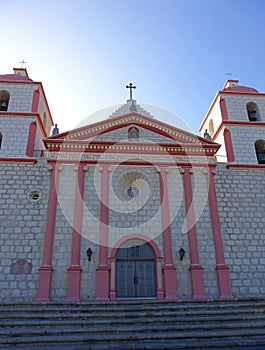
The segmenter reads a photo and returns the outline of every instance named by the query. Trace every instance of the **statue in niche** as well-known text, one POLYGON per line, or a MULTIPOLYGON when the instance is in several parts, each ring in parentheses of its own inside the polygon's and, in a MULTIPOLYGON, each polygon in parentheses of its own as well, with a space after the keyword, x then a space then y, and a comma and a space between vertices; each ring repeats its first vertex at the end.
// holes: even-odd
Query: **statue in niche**
POLYGON ((139 130, 134 126, 130 128, 128 134, 128 138, 129 140, 134 139, 139 139, 139 130))

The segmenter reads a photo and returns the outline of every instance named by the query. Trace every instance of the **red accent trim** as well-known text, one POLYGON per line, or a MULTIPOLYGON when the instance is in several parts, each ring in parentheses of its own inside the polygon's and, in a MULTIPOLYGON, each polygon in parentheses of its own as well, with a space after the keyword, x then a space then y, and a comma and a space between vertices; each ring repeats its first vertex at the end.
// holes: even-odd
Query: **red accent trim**
POLYGON ((58 167, 59 166, 55 165, 52 170, 51 174, 50 183, 50 190, 49 194, 48 207, 46 229, 45 242, 44 246, 43 259, 42 264, 39 270, 39 277, 36 301, 50 301, 50 290, 52 274, 53 269, 52 266, 52 256, 54 237, 55 222, 56 218, 57 197, 57 193, 59 178, 59 174, 58 167))
POLYGON ((225 128, 224 131, 224 138, 225 146, 227 157, 228 162, 233 162, 235 160, 232 141, 230 130, 229 130, 225 128))
POLYGON ((238 168, 247 169, 265 169, 265 165, 261 164, 227 164, 226 167, 228 169, 238 168))
POLYGON ((108 293, 109 289, 109 278, 108 255, 108 220, 109 212, 108 208, 109 196, 109 174, 108 165, 103 165, 101 181, 101 196, 100 219, 100 236, 99 259, 99 264, 97 270, 96 300, 97 301, 108 301, 109 299, 108 293))
POLYGON ((76 301, 76 302, 80 301, 80 285, 81 273, 82 269, 80 263, 80 251, 81 237, 82 227, 83 207, 84 185, 84 171, 83 166, 79 165, 77 173, 76 183, 75 202, 74 217, 72 237, 72 249, 71 264, 68 270, 68 286, 67 297, 66 301, 69 302, 76 301))
POLYGON ((186 212, 186 216, 188 232, 188 236, 190 253, 190 268, 191 274, 192 290, 193 298, 205 298, 204 282, 203 277, 203 269, 199 263, 199 259, 197 239, 197 235, 196 231, 194 210, 193 205, 193 201, 192 188, 189 169, 183 169, 182 171, 183 179, 184 191, 186 212))
POLYGON ((32 122, 31 124, 30 122, 28 137, 28 141, 26 150, 26 154, 28 157, 32 157, 34 153, 34 148, 36 137, 37 130, 37 126, 36 122, 32 122))
POLYGON ((228 115, 226 103, 225 99, 221 98, 220 97, 220 101, 219 101, 221 113, 222 119, 223 121, 227 121, 228 119, 228 115))
POLYGON ((209 168, 206 176, 208 185, 208 197, 212 226, 214 245, 215 252, 216 258, 216 268, 219 291, 220 297, 225 298, 232 298, 231 282, 230 284, 229 267, 225 263, 222 239, 221 229, 220 225, 218 208, 215 187, 213 173, 214 172, 209 168))
POLYGON ((38 113, 39 100, 39 96, 40 96, 39 90, 35 90, 33 94, 32 103, 32 107, 31 111, 34 113, 38 113))
POLYGON ((173 300, 177 298, 176 275, 176 268, 173 264, 172 253, 171 232, 170 228, 169 205, 168 195, 167 180, 166 168, 161 168, 159 173, 160 185, 161 212, 162 228, 163 247, 164 259, 164 272, 165 294, 165 299, 173 300))
POLYGON ((24 158, 0 158, 0 162, 3 163, 31 163, 36 164, 38 162, 37 159, 33 158, 32 159, 24 158))
POLYGON ((150 240, 150 238, 141 234, 130 234, 130 235, 123 237, 116 243, 111 252, 110 258, 111 262, 111 266, 110 293, 110 300, 116 300, 116 280, 115 276, 116 272, 116 257, 117 251, 122 244, 129 240, 134 239, 138 239, 150 244, 155 254, 156 266, 156 272, 157 294, 157 299, 161 301, 164 297, 164 290, 162 284, 162 269, 161 265, 162 257, 161 257, 159 249, 153 240, 150 240))
MULTIPOLYGON (((4 82, 6 84, 20 84, 24 85, 27 84, 34 85, 38 86, 38 87, 41 91, 43 95, 44 100, 47 107, 49 117, 52 125, 54 125, 53 119, 50 110, 49 105, 47 101, 47 100, 42 83, 40 82, 26 81, 28 80, 17 81, 11 80, 13 81, 0 80, 0 82, 4 82)), ((22 114, 21 112, 20 114, 22 114)))
POLYGON ((88 134, 84 134, 78 137, 79 140, 97 136, 113 130, 128 126, 132 124, 152 131, 163 136, 165 136, 174 140, 178 140, 184 144, 185 144, 185 139, 170 134, 163 130, 163 128, 167 128, 173 132, 176 132, 186 136, 194 140, 198 141, 198 140, 204 144, 212 144, 212 142, 205 139, 200 136, 194 134, 180 129, 173 126, 143 115, 133 112, 124 115, 101 121, 90 125, 75 129, 75 130, 62 133, 58 135, 52 136, 47 139, 49 141, 56 139, 61 139, 65 137, 69 138, 80 132, 84 132, 88 129, 92 129, 106 124, 113 123, 113 124, 117 121, 122 120, 131 116, 135 116, 140 118, 142 120, 132 120, 124 121, 119 124, 110 126, 105 129, 99 128, 99 130, 92 132, 88 134), (153 127, 145 123, 145 121, 149 121, 151 123, 156 125, 158 127, 153 127))

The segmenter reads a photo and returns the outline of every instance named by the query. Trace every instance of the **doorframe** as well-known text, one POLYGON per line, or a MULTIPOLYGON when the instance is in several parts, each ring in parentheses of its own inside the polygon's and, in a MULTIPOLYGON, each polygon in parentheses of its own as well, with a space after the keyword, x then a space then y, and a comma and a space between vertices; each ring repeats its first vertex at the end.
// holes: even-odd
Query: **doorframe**
POLYGON ((142 240, 144 242, 150 244, 154 252, 155 256, 156 278, 156 284, 157 296, 156 294, 158 300, 164 300, 164 290, 162 280, 162 258, 158 247, 155 242, 148 237, 144 235, 140 234, 131 234, 124 237, 117 241, 111 252, 110 259, 110 300, 116 300, 116 255, 117 251, 121 246, 124 243, 129 240, 136 239, 142 240))

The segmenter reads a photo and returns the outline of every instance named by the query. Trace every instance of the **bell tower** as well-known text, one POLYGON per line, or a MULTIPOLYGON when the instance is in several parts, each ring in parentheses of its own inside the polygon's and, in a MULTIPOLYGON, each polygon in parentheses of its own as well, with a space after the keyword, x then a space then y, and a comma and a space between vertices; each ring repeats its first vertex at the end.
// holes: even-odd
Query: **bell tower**
POLYGON ((227 80, 222 90, 217 93, 199 129, 204 137, 210 136, 213 141, 221 145, 216 157, 218 162, 226 162, 238 164, 265 164, 265 94, 253 88, 239 85, 239 80, 227 80))
POLYGON ((39 156, 45 148, 42 139, 50 135, 50 132, 53 122, 42 84, 43 83, 34 81, 29 77, 26 68, 14 68, 13 74, 8 74, 0 75, 0 158, 23 158, 39 156))

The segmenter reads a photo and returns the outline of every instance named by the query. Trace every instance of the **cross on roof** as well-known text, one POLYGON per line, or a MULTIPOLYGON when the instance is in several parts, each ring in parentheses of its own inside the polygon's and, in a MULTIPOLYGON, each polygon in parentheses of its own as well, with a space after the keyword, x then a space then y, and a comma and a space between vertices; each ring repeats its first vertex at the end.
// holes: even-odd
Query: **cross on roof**
POLYGON ((20 62, 22 65, 22 69, 23 67, 23 65, 28 62, 23 61, 25 60, 24 59, 20 62))
POLYGON ((132 86, 134 85, 131 83, 125 87, 128 89, 130 89, 130 100, 132 100, 132 89, 136 89, 136 86, 132 86))

